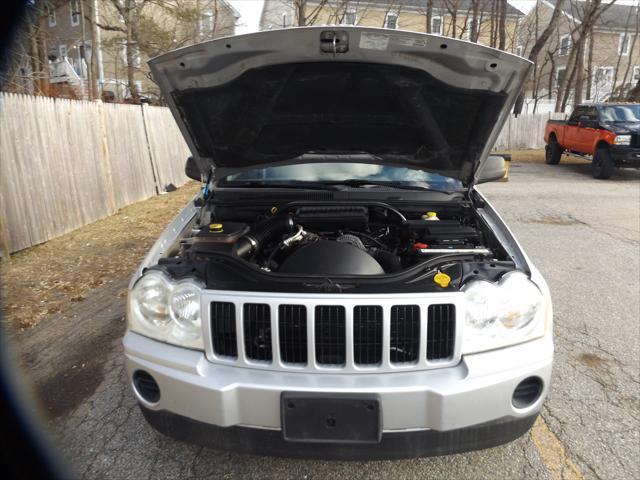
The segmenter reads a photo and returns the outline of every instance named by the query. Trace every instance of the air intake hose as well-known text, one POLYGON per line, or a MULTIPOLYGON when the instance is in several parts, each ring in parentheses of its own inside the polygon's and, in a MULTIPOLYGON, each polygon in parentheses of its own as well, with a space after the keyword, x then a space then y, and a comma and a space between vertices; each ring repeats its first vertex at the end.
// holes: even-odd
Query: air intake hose
POLYGON ((233 251, 236 255, 245 259, 260 249, 264 242, 277 235, 280 236, 295 231, 295 224, 291 215, 277 215, 257 223, 253 226, 249 232, 242 237, 234 244, 233 251))

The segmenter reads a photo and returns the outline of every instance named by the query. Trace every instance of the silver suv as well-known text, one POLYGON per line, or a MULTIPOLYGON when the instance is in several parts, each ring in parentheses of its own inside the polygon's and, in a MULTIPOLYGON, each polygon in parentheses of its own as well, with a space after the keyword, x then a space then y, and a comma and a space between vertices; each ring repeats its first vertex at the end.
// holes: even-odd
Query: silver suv
POLYGON ((546 284, 492 206, 474 186, 504 176, 504 159, 489 152, 517 97, 531 63, 502 51, 451 38, 369 28, 317 27, 265 32, 217 40, 167 53, 149 63, 193 155, 186 163, 187 176, 204 182, 204 188, 164 231, 131 281, 128 304, 128 328, 124 341, 127 369, 135 395, 148 422, 166 435, 210 446, 269 455, 349 459, 394 458, 444 454, 494 446, 517 438, 532 427, 548 391, 553 357, 551 298, 546 284))

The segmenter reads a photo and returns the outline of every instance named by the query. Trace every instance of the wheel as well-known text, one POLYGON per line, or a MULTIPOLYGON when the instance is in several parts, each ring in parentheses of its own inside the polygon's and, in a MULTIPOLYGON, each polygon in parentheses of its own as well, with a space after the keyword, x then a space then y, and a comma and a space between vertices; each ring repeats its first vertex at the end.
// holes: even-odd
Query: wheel
POLYGON ((613 173, 615 165, 608 148, 606 147, 598 147, 593 157, 592 166, 592 173, 594 178, 599 179, 609 179, 613 173))
POLYGON ((556 165, 560 162, 563 149, 558 143, 555 137, 553 135, 549 140, 549 142, 545 148, 545 163, 552 165, 556 165))

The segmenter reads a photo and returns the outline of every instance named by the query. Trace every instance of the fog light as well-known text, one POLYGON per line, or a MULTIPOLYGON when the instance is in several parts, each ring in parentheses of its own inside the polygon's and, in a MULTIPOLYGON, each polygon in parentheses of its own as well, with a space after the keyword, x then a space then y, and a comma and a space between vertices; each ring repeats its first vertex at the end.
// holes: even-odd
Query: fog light
POLYGON ((160 398, 160 390, 158 385, 154 378, 149 373, 139 370, 133 373, 133 380, 134 388, 141 398, 150 403, 157 403, 160 398))
POLYGON ((513 394, 512 403, 516 408, 522 409, 534 404, 539 398, 543 389, 543 381, 538 377, 529 377, 519 383, 515 389, 513 394))

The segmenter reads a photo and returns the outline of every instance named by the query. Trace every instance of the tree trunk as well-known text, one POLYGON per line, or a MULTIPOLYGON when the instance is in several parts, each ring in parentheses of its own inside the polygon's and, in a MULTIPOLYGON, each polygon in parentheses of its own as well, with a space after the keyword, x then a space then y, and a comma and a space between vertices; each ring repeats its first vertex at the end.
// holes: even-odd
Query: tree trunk
POLYGON ((297 26, 305 26, 306 24, 305 14, 306 0, 295 0, 295 5, 297 22, 297 26))
POLYGON ((593 29, 591 29, 589 33, 589 38, 591 39, 589 43, 588 55, 587 66, 587 81, 586 98, 591 100, 592 94, 593 68, 593 29))
POLYGON ((125 7, 126 18, 125 22, 126 34, 126 49, 125 53, 126 57, 126 68, 128 88, 129 88, 131 99, 133 103, 138 103, 139 99, 139 94, 135 82, 134 57, 135 59, 134 50, 133 32, 134 12, 134 4, 133 0, 127 0, 125 7))
POLYGON ((426 0, 426 33, 433 33, 432 30, 433 4, 432 0, 426 0))
POLYGON ((506 20, 508 4, 507 5, 507 0, 499 0, 500 11, 499 12, 499 18, 498 33, 499 37, 498 48, 504 51, 506 48, 506 20))
POLYGON ((470 41, 474 43, 478 41, 479 28, 478 27, 478 18, 479 14, 480 0, 472 0, 472 18, 471 31, 469 37, 470 41))
POLYGON ((100 96, 100 90, 98 80, 98 51, 100 47, 98 40, 98 28, 96 22, 96 14, 94 6, 94 0, 88 1, 89 9, 88 16, 91 28, 91 55, 89 68, 92 81, 90 85, 91 98, 98 99, 100 96))
POLYGON ((562 10, 561 9, 564 0, 557 0, 556 4, 548 25, 546 27, 542 33, 536 40, 529 54, 528 59, 535 63, 539 54, 542 49, 546 44, 551 35, 555 29, 562 10))
MULTIPOLYGON (((84 62, 86 69, 87 76, 88 100, 94 100, 93 85, 93 80, 91 66, 91 61, 88 55, 86 45, 86 24, 84 8, 84 0, 80 0, 78 4, 80 9, 81 38, 82 44, 82 59, 84 62)), ((83 83, 83 91, 84 89, 83 69, 82 63, 80 66, 81 80, 83 83)), ((92 43, 92 57, 93 55, 93 41, 92 43)))
POLYGON ((584 82, 584 41, 580 44, 577 58, 575 72, 575 76, 576 80, 575 85, 573 105, 574 107, 582 103, 583 98, 582 98, 584 82))

